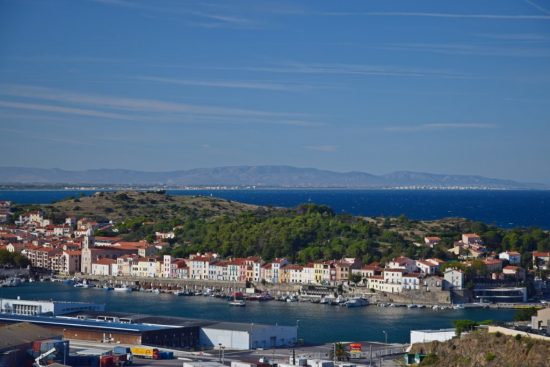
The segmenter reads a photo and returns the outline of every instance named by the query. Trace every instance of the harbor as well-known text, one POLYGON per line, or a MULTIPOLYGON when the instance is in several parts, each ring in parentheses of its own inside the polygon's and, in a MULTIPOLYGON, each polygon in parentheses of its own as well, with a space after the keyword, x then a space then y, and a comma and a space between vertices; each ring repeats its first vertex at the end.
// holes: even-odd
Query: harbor
POLYGON ((260 323, 288 325, 298 325, 298 339, 311 344, 327 343, 342 340, 359 340, 384 341, 385 336, 380 331, 386 329, 388 342, 401 343, 409 342, 409 330, 445 328, 452 326, 452 321, 458 319, 511 321, 516 311, 511 309, 499 309, 471 308, 434 310, 429 308, 387 307, 335 307, 307 302, 247 302, 246 307, 229 307, 226 299, 205 296, 179 297, 169 293, 137 292, 120 292, 106 291, 101 288, 76 288, 57 282, 24 283, 18 287, 0 289, 0 298, 16 298, 23 295, 25 299, 54 299, 62 301, 99 303, 109 305, 109 310, 116 312, 127 312, 147 314, 153 313, 166 316, 185 317, 233 322, 260 323))

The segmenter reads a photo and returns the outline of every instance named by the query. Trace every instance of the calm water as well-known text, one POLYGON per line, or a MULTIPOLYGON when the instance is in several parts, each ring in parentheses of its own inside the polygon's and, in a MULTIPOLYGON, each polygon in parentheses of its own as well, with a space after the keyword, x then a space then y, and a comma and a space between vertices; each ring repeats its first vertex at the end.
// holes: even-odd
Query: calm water
POLYGON ((229 321, 294 325, 299 321, 299 337, 310 343, 321 343, 335 341, 383 340, 382 329, 388 332, 388 340, 392 342, 409 342, 410 329, 434 329, 452 327, 452 320, 461 319, 485 320, 487 319, 507 321, 512 320, 515 310, 505 310, 473 309, 436 311, 426 309, 384 308, 373 306, 362 308, 349 309, 342 307, 305 303, 290 303, 273 301, 261 303, 249 302, 245 308, 229 307, 225 301, 215 298, 198 296, 194 297, 178 297, 168 294, 157 295, 137 292, 127 294, 111 292, 100 289, 78 289, 58 283, 27 283, 18 288, 0 288, 0 297, 11 298, 19 296, 23 299, 47 299, 106 303, 108 311, 121 311, 229 321))
MULTIPOLYGON (((180 190, 172 190, 168 193, 175 195, 201 195, 218 197, 231 200, 254 204, 287 207, 293 207, 302 203, 310 202, 329 205, 337 212, 368 216, 397 216, 403 214, 412 219, 437 219, 445 217, 464 217, 503 227, 534 226, 550 229, 550 191, 518 191, 426 190, 218 190, 214 191, 200 190, 196 191, 180 190)), ((72 196, 93 194, 93 191, 0 191, 0 200, 11 200, 18 203, 49 203, 72 196)))

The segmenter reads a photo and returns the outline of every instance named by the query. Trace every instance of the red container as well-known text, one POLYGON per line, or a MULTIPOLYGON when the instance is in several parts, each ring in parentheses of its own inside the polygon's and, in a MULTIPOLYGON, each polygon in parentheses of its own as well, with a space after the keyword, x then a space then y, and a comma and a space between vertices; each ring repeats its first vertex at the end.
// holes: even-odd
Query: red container
POLYGON ((113 356, 109 355, 102 355, 100 359, 100 367, 109 367, 114 366, 114 360, 113 356))
POLYGON ((40 341, 33 341, 32 344, 32 348, 34 352, 40 352, 41 348, 41 346, 42 342, 40 341))

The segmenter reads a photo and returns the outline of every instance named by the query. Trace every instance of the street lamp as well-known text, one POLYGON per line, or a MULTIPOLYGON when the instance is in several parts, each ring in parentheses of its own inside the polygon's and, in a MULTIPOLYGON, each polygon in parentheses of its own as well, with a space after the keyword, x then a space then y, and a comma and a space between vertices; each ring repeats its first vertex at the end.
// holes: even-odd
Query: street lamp
POLYGON ((224 364, 224 352, 225 346, 222 345, 221 348, 221 363, 224 364))
POLYGON ((385 343, 384 350, 387 354, 387 332, 384 330, 382 331, 385 337, 385 343))
POLYGON ((217 344, 219 345, 219 360, 221 364, 222 362, 222 353, 221 355, 222 348, 221 350, 222 345, 221 343, 217 344))

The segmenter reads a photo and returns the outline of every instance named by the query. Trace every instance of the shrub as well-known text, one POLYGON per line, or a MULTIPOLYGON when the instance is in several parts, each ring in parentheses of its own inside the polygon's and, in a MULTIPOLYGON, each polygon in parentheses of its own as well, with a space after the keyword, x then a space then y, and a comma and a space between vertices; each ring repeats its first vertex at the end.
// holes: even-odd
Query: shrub
POLYGON ((516 334, 515 336, 515 340, 520 341, 522 338, 521 334, 516 334))
POLYGON ((493 361, 496 357, 497 356, 493 353, 491 352, 487 352, 485 356, 485 360, 488 362, 493 361))
POLYGON ((430 353, 425 357, 419 365, 420 366, 428 366, 435 365, 438 361, 438 357, 434 353, 430 353))
POLYGON ((525 308, 521 308, 517 310, 515 315, 514 317, 514 321, 527 321, 531 319, 531 317, 536 315, 538 310, 536 307, 529 307, 525 308))

